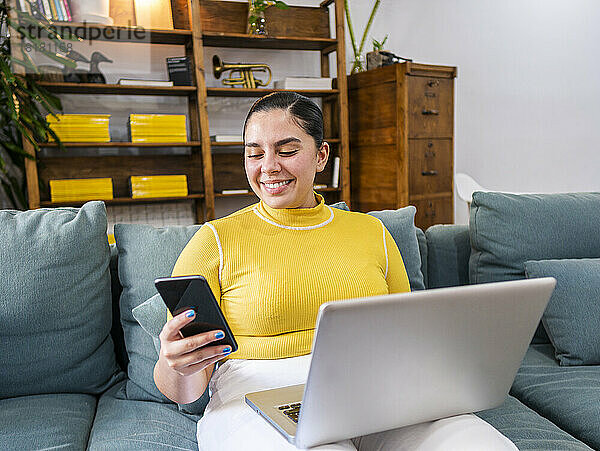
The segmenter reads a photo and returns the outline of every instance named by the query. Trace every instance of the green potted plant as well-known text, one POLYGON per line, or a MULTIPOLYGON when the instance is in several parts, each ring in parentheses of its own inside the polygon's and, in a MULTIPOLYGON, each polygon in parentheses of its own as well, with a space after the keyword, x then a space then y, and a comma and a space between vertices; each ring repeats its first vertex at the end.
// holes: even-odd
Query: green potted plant
POLYGON ((387 34, 382 41, 377 41, 374 37, 372 41, 373 45, 373 50, 367 53, 366 57, 367 63, 367 70, 379 67, 383 65, 384 56, 380 52, 384 50, 384 45, 388 38, 387 34))
POLYGON ((26 150, 25 142, 30 142, 36 154, 39 149, 38 142, 44 142, 50 135, 58 144, 60 149, 64 149, 58 137, 50 128, 45 118, 46 114, 54 114, 62 110, 61 101, 37 83, 36 78, 40 78, 40 72, 30 55, 33 49, 69 68, 75 68, 76 63, 71 59, 49 50, 49 46, 36 37, 37 31, 41 29, 51 42, 54 49, 67 48, 61 36, 45 19, 32 2, 27 2, 29 6, 27 13, 11 7, 10 0, 1 0, 0 5, 0 181, 0 205, 6 207, 27 209, 26 184, 24 173, 26 159, 35 159, 35 156, 26 150))
POLYGON ((247 32, 248 34, 263 35, 267 35, 266 22, 264 12, 268 7, 274 6, 280 9, 286 9, 290 7, 282 1, 276 0, 248 0, 248 15, 247 32))

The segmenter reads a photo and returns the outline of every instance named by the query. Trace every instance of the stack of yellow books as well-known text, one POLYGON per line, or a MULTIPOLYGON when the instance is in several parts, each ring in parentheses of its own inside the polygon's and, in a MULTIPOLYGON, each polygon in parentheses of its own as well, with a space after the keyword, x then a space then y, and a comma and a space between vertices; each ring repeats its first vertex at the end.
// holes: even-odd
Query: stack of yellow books
POLYGON ((61 141, 68 142, 110 142, 109 127, 109 119, 111 115, 83 114, 59 114, 55 116, 47 115, 46 119, 51 129, 57 134, 61 141))
POLYGON ((187 179, 186 175, 165 175, 161 176, 130 176, 131 192, 133 198, 152 197, 179 197, 188 195, 187 179))
POLYGON ((179 142, 187 142, 186 119, 185 115, 140 114, 131 114, 129 122, 132 142, 151 142, 156 143, 179 142))
POLYGON ((113 199, 113 187, 111 178, 91 178, 89 179, 72 179, 50 180, 50 193, 52 202, 66 202, 77 201, 100 200, 113 199))

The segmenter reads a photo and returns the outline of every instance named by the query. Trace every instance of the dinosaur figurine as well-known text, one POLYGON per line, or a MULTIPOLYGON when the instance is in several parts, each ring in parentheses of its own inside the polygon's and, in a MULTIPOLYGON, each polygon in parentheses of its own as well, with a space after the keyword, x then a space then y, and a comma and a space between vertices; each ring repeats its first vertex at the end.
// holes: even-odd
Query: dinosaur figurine
MULTIPOLYGON (((73 69, 63 66, 62 70, 63 74, 63 78, 64 82, 81 83, 86 81, 87 75, 86 71, 82 69, 73 69)), ((65 56, 70 59, 76 62, 82 62, 89 63, 90 61, 81 54, 74 50, 70 50, 65 56)))
POLYGON ((87 75, 87 83, 101 83, 105 84, 106 80, 104 76, 99 69, 99 63, 103 62, 107 62, 112 63, 113 61, 109 59, 101 53, 97 51, 92 53, 89 73, 87 75))

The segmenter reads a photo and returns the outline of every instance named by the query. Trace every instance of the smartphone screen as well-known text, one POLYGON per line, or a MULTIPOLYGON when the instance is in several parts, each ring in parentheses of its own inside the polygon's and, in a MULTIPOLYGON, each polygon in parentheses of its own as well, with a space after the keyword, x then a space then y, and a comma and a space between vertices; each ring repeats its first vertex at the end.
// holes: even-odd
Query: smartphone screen
POLYGON ((155 286, 174 317, 185 310, 193 309, 196 313, 194 320, 181 329, 182 335, 186 337, 214 330, 223 330, 225 334, 224 339, 211 343, 215 345, 230 345, 234 353, 237 349, 237 344, 222 312, 205 278, 199 275, 161 278, 155 280, 155 286))

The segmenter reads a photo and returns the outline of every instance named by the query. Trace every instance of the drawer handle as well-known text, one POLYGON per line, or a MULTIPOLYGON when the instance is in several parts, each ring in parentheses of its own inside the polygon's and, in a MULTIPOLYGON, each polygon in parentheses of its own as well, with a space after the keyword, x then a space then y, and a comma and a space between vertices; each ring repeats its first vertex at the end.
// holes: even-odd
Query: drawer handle
POLYGON ((434 92, 429 92, 427 91, 424 93, 425 97, 435 98, 436 97, 436 93, 434 92))
POLYGON ((427 158, 435 158, 436 156, 436 155, 435 151, 425 151, 424 155, 426 159, 427 158))
POLYGON ((439 81, 437 80, 432 80, 427 83, 427 85, 430 87, 435 87, 439 86, 439 81))
POLYGON ((430 110, 426 109, 422 111, 423 116, 424 115, 439 115, 439 110, 430 110))
POLYGON ((434 176, 438 175, 438 171, 434 170, 429 170, 431 171, 422 171, 422 176, 434 176))

